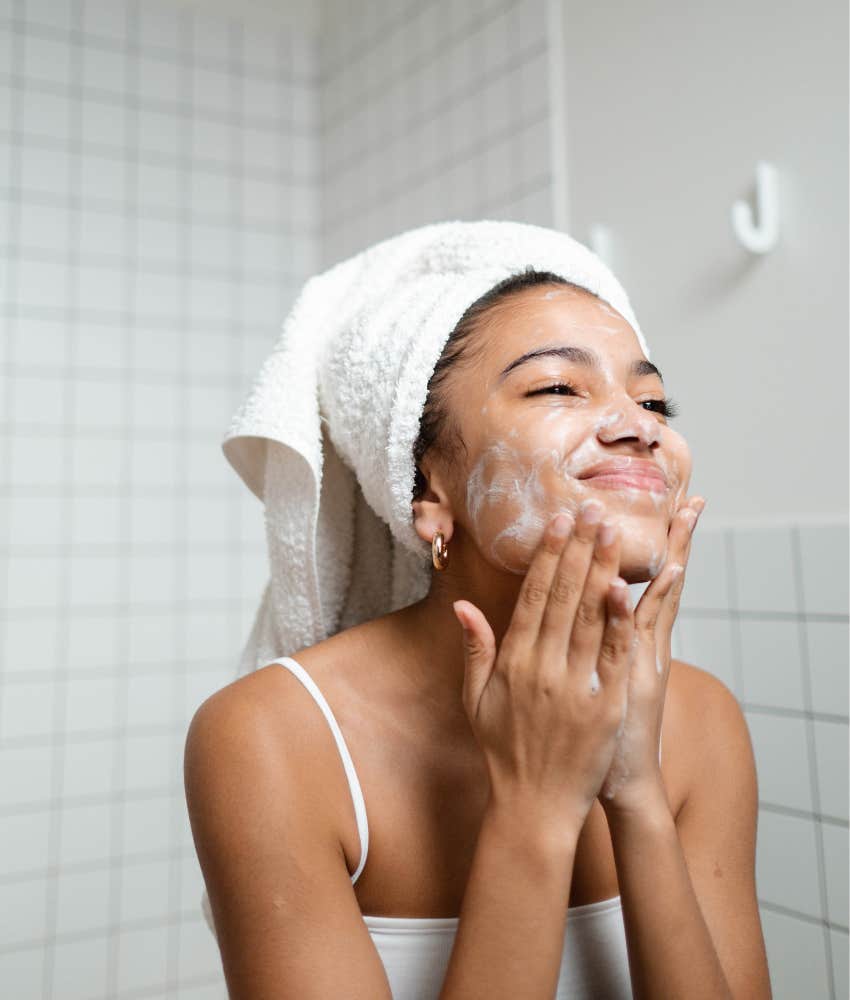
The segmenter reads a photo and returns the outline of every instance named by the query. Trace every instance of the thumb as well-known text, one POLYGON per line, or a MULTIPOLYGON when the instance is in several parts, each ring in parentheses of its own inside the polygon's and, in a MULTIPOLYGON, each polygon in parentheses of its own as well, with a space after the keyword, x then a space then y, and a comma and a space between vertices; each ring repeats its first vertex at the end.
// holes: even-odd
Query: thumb
POLYGON ((491 674, 496 652, 495 636, 483 613, 474 605, 467 601, 454 601, 453 606, 454 612, 463 629, 463 644, 465 671, 463 690, 463 702, 470 719, 475 719, 481 697, 491 674))

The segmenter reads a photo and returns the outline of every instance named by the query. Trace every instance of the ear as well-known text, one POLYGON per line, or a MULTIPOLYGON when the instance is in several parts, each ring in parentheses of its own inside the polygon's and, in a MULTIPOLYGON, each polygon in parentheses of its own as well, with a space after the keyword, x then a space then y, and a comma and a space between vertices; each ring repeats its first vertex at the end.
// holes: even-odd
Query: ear
POLYGON ((454 518, 447 479, 441 467, 426 458, 418 465, 427 482, 426 488, 420 497, 412 502, 414 527, 419 537, 430 544, 436 531, 442 531, 446 543, 450 542, 453 532, 454 518))

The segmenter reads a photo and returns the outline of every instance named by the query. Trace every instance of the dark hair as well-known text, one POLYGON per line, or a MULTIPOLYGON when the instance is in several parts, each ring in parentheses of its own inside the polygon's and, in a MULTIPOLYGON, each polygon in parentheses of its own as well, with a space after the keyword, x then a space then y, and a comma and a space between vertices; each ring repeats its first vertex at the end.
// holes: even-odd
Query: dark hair
POLYGON ((427 451, 436 445, 451 462, 455 460, 461 448, 466 450, 459 428, 447 407, 445 385, 449 371, 455 366, 472 360, 471 340, 484 318, 497 304, 501 304, 511 295, 529 287, 545 284, 561 284, 586 292, 590 291, 549 271, 538 271, 528 266, 524 271, 509 276, 496 284, 467 308, 450 335, 429 380, 425 405, 420 420, 418 435, 413 447, 415 470, 413 500, 420 499, 428 484, 418 465, 427 451))

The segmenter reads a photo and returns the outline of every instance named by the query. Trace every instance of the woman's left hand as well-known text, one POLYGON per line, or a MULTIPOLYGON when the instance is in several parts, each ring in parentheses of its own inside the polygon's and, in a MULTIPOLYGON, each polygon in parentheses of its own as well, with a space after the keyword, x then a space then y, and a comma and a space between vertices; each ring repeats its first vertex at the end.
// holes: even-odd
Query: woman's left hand
POLYGON ((607 816, 644 810, 652 804, 666 799, 659 763, 659 746, 667 681, 670 669, 672 629, 679 607, 694 526, 705 505, 705 500, 699 496, 690 498, 679 507, 670 524, 665 564, 644 592, 634 611, 634 650, 628 685, 628 701, 623 725, 609 771, 601 787, 598 798, 607 816))

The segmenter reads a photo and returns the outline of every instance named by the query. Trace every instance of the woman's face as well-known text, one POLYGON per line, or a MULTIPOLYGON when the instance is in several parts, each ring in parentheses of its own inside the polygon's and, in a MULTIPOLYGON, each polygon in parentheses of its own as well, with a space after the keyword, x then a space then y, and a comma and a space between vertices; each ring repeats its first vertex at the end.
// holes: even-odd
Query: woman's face
POLYGON ((663 413, 664 387, 660 376, 646 360, 633 329, 618 312, 591 294, 559 285, 540 285, 515 294, 489 314, 476 334, 480 351, 473 365, 461 368, 449 387, 449 399, 467 449, 463 476, 457 481, 452 512, 485 561, 511 573, 524 575, 547 522, 560 510, 575 513, 586 498, 595 497, 604 505, 603 516, 621 525, 621 575, 631 584, 653 578, 663 565, 669 522, 686 494, 691 472, 691 456, 686 440, 669 425, 663 413), (599 463, 614 463, 615 476, 588 476, 599 463), (527 353, 544 351, 536 356, 520 360, 527 353))

